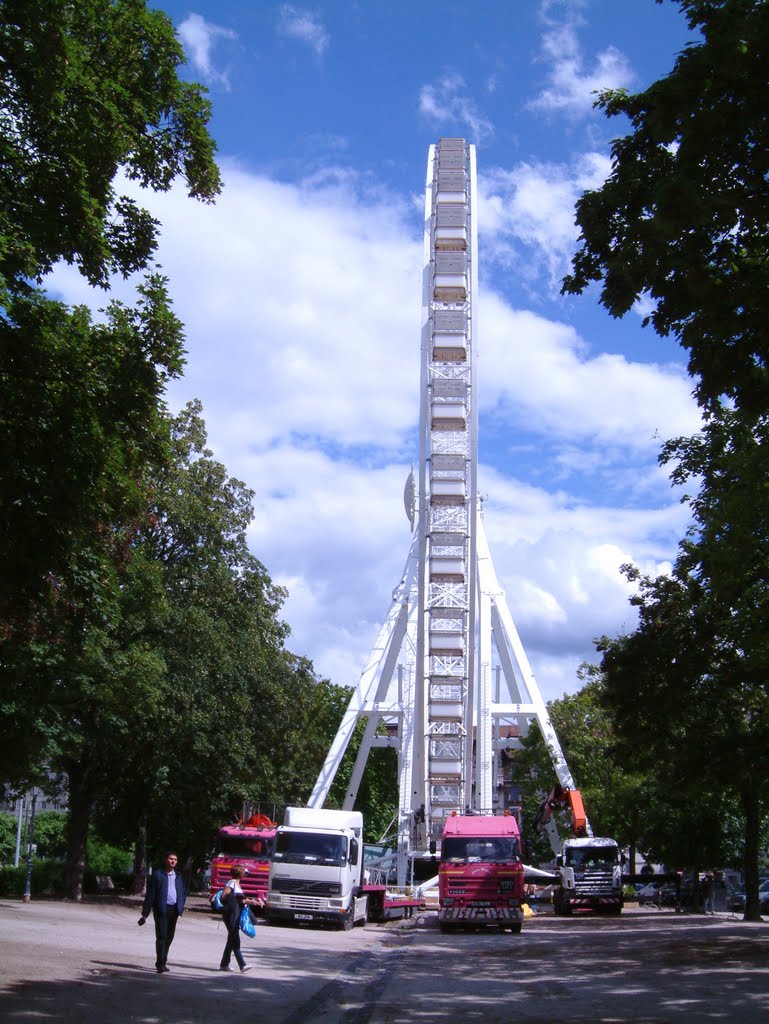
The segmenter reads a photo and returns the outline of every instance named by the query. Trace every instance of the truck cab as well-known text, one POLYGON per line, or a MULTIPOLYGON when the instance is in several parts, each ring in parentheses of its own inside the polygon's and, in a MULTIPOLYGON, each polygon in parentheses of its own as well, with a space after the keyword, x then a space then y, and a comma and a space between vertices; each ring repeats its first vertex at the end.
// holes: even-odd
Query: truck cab
POLYGON ((266 914, 268 921, 282 921, 327 923, 349 930, 355 924, 365 925, 367 914, 367 899, 363 890, 363 825, 361 812, 289 807, 285 813, 284 824, 278 828, 270 864, 266 914))
POLYGON ((442 932, 465 927, 491 926, 516 933, 521 931, 523 919, 523 898, 524 874, 518 825, 512 815, 455 815, 446 820, 442 838, 439 871, 439 926, 442 932))
POLYGON ((621 857, 617 843, 613 839, 598 837, 582 837, 563 840, 562 852, 556 857, 556 865, 561 883, 553 898, 555 914, 567 915, 578 909, 589 909, 599 913, 620 914, 623 906, 621 857))
POLYGON ((217 833, 215 852, 211 862, 210 892, 211 896, 225 887, 230 879, 230 871, 233 866, 241 867, 244 873, 240 883, 246 896, 254 898, 261 903, 265 900, 268 886, 269 864, 276 831, 276 824, 264 815, 255 815, 246 821, 222 826, 217 833))

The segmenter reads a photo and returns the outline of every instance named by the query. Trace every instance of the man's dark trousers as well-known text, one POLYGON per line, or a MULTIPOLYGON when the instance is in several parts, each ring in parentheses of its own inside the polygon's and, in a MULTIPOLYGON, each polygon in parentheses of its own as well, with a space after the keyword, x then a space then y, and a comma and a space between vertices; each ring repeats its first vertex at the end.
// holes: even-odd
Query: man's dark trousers
POLYGON ((168 905, 165 914, 159 914, 157 910, 153 910, 156 940, 156 968, 160 970, 166 966, 168 951, 172 943, 179 914, 176 905, 168 905))

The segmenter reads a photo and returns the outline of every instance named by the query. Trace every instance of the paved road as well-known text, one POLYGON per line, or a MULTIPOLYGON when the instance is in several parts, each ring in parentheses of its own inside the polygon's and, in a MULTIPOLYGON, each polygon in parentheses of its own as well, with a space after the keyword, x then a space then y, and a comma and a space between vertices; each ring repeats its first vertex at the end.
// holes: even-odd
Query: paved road
POLYGON ((476 1022, 638 1022, 644 1024, 691 1022, 766 1022, 769 1018, 769 923, 749 924, 725 917, 715 919, 663 912, 628 912, 619 919, 588 917, 567 920, 543 914, 525 923, 522 935, 471 933, 441 936, 432 913, 408 921, 345 932, 259 926, 255 940, 244 939, 245 955, 255 969, 243 975, 216 970, 226 937, 216 918, 204 911, 202 901, 181 919, 170 958, 171 974, 158 976, 154 971, 154 938, 151 923, 139 930, 137 906, 111 902, 75 904, 34 900, 28 904, 0 899, 0 1019, 6 1024, 124 1024, 200 1024, 434 1024, 439 1021, 476 1022))

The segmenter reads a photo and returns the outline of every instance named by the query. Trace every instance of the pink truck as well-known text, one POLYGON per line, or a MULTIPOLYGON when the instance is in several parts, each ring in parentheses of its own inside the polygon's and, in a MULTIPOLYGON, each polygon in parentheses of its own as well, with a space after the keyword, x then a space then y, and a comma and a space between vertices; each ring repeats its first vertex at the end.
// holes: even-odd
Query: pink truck
POLYGON ((520 933, 523 921, 524 869, 521 858, 521 848, 518 824, 512 815, 454 815, 446 820, 442 838, 439 871, 439 926, 442 933, 453 929, 486 926, 520 933))
POLYGON ((244 822, 222 826, 217 833, 217 849, 211 863, 210 892, 212 896, 225 887, 230 877, 230 869, 234 866, 241 867, 244 873, 241 883, 244 893, 261 901, 265 900, 268 887, 269 864, 277 827, 266 815, 256 814, 244 822))

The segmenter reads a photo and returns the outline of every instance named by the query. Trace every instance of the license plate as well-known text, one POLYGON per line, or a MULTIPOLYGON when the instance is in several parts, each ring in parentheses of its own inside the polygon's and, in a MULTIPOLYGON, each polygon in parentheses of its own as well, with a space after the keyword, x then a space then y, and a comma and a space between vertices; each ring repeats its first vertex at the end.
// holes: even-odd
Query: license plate
POLYGON ((302 914, 298 913, 293 916, 297 920, 304 920, 309 921, 313 920, 312 915, 306 914, 302 914))

